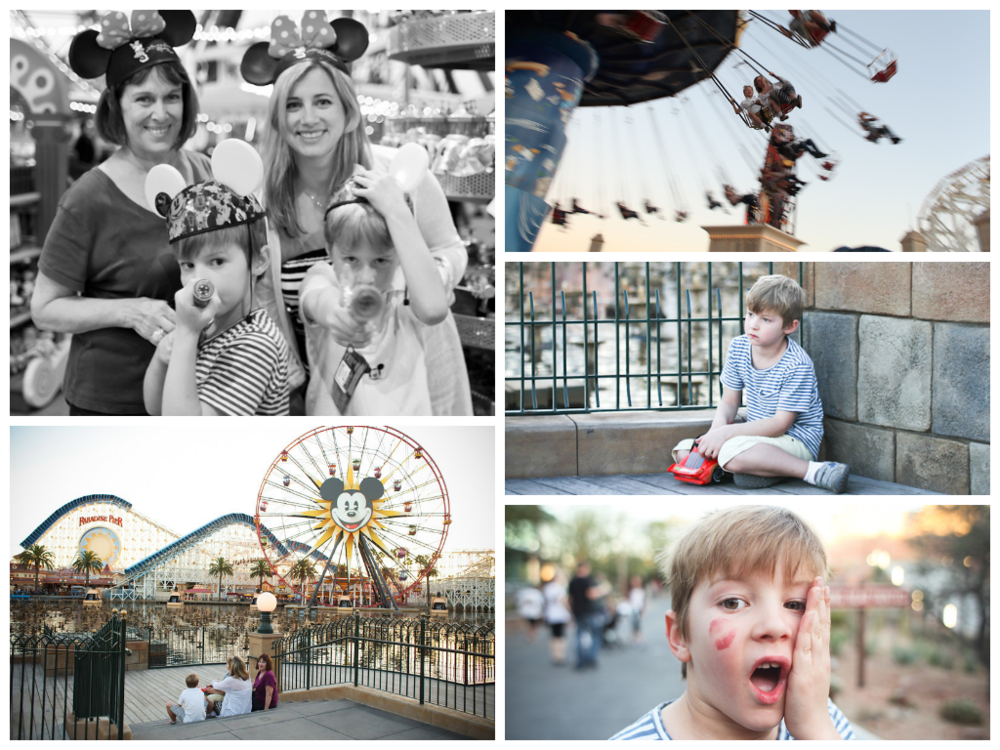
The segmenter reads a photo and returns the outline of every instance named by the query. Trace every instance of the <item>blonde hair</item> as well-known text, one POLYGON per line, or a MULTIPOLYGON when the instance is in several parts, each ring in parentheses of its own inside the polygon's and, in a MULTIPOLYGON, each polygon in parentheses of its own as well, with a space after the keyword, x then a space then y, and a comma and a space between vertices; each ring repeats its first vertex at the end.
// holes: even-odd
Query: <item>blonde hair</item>
MULTIPOLYGON (((376 250, 385 251, 392 250, 394 245, 385 219, 372 205, 366 202, 345 204, 328 212, 326 216, 324 234, 327 248, 332 259, 334 243, 342 248, 353 248, 363 241, 376 250)), ((338 191, 332 199, 332 203, 349 200, 354 197, 350 189, 345 186, 338 191)))
POLYGON ((794 320, 801 320, 805 304, 805 293, 799 284, 789 277, 777 274, 761 276, 746 295, 746 306, 751 312, 758 313, 769 311, 779 314, 782 318, 783 326, 787 328, 794 320))
POLYGON ((246 666, 240 657, 236 656, 232 656, 230 663, 230 675, 240 680, 249 680, 249 673, 246 666))
MULTIPOLYGON (((801 570, 828 578, 829 573, 826 552, 818 536, 808 524, 789 509, 770 506, 739 506, 711 513, 689 527, 673 548, 664 551, 656 558, 668 587, 681 638, 688 639, 687 616, 693 591, 700 583, 711 582, 719 573, 727 578, 744 579, 766 574, 773 577, 780 562, 785 576, 789 579, 801 570)), ((686 677, 686 663, 682 667, 682 675, 686 677)))
POLYGON ((270 219, 284 236, 291 238, 303 234, 295 204, 297 171, 292 151, 288 143, 288 133, 285 116, 288 99, 294 86, 312 69, 323 69, 330 78, 345 112, 346 128, 335 149, 333 172, 330 176, 329 192, 333 194, 352 174, 355 163, 371 170, 373 161, 370 149, 363 127, 356 89, 350 77, 330 64, 321 60, 306 60, 287 69, 277 78, 269 101, 267 123, 263 130, 262 152, 265 165, 265 198, 270 219))

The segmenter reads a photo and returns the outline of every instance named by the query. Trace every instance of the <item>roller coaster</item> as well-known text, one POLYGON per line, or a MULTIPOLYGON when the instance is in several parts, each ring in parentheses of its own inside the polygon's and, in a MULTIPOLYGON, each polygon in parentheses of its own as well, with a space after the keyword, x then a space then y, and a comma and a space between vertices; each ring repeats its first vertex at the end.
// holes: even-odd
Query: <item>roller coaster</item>
MULTIPOLYGON (((236 526, 245 528, 256 535, 258 527, 251 515, 240 513, 231 513, 222 516, 163 546, 155 552, 127 567, 108 593, 111 599, 131 600, 153 598, 157 580, 164 577, 172 578, 181 566, 179 559, 184 553, 194 550, 225 529, 236 526)), ((175 536, 157 523, 134 510, 132 503, 114 495, 96 494, 76 498, 55 511, 21 542, 21 546, 26 549, 54 532, 61 521, 90 506, 103 505, 127 511, 145 524, 150 524, 160 531, 160 540, 165 535, 175 536)), ((270 529, 260 524, 260 535, 276 552, 279 560, 287 557, 293 552, 304 554, 310 551, 308 546, 292 540, 280 541, 270 529)), ((75 549, 59 549, 67 546, 65 539, 53 539, 57 565, 70 564, 70 558, 75 556, 75 549)), ((328 557, 315 550, 309 556, 325 565, 328 557)), ((80 532, 77 528, 60 536, 78 537, 80 532)), ((90 519, 81 516, 79 526, 90 524, 90 519)), ((107 522, 106 515, 97 519, 107 522)))

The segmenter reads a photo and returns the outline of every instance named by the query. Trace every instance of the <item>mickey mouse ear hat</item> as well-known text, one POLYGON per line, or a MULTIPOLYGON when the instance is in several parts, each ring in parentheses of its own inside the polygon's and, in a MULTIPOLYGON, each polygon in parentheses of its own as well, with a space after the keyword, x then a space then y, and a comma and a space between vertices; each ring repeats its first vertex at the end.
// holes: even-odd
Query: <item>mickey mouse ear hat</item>
POLYGON ((160 64, 180 61, 173 47, 185 45, 193 38, 196 28, 196 21, 192 12, 187 10, 164 10, 160 11, 133 11, 130 19, 122 12, 110 12, 100 20, 101 32, 87 29, 74 38, 69 51, 69 63, 74 72, 87 80, 105 75, 107 87, 111 87, 127 79, 140 70, 160 64))
POLYGON ((361 56, 368 47, 369 33, 362 23, 350 18, 339 18, 327 23, 325 11, 305 11, 300 32, 288 16, 278 16, 271 25, 271 42, 257 42, 246 51, 241 64, 241 73, 246 81, 255 85, 272 84, 284 70, 299 62, 308 59, 324 60, 348 74, 348 64, 361 56))
POLYGON ((249 144, 238 139, 227 139, 218 145, 212 155, 213 179, 186 187, 183 177, 174 167, 164 164, 156 165, 148 173, 145 185, 146 200, 167 220, 170 244, 191 236, 225 228, 249 224, 265 216, 265 211, 253 193, 263 182, 263 166, 260 156, 249 144))

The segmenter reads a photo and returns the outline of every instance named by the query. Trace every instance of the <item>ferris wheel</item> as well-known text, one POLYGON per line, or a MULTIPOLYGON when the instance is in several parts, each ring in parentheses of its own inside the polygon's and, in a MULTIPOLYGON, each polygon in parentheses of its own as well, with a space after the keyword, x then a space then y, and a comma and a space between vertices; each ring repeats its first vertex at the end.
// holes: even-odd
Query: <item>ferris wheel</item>
POLYGON ((356 606, 395 607, 406 600, 441 554, 452 520, 446 484, 434 460, 415 440, 390 427, 340 426, 319 428, 304 434, 287 446, 271 461, 260 487, 254 517, 258 540, 273 573, 305 600, 311 594, 313 603, 320 591, 351 598, 356 606))
POLYGON ((990 158, 989 154, 971 162, 941 179, 923 202, 918 219, 920 230, 926 240, 928 252, 980 252, 980 245, 974 221, 990 208, 990 158))

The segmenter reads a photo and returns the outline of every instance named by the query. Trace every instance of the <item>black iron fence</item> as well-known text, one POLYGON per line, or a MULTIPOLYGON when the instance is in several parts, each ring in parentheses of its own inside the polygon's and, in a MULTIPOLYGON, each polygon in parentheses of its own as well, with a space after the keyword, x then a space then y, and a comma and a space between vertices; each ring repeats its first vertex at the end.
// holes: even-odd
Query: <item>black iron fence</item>
MULTIPOLYGON (((774 263, 685 262, 667 263, 507 263, 505 335, 505 411, 506 415, 579 413, 598 411, 707 409, 715 407, 721 394, 721 375, 727 343, 743 332, 745 292, 760 275, 774 273, 774 263)), ((803 284, 803 264, 797 263, 798 283, 803 284)), ((801 343, 801 326, 794 336, 801 343)))
POLYGON ((110 732, 112 738, 121 739, 124 726, 124 682, 126 647, 126 622, 114 616, 98 632, 87 635, 54 633, 46 628, 42 635, 14 634, 10 636, 10 739, 97 739, 101 732, 110 732))
POLYGON ((245 659, 249 651, 249 635, 253 628, 240 628, 226 625, 182 627, 168 625, 160 627, 137 628, 133 633, 133 638, 149 641, 148 664, 150 669, 190 665, 216 664, 225 663, 229 657, 236 655, 245 659))
POLYGON ((421 704, 428 703, 479 716, 495 719, 493 693, 495 682, 495 631, 493 623, 443 622, 428 618, 362 617, 356 613, 290 635, 275 643, 275 665, 281 691, 297 690, 345 684, 367 687, 417 699, 421 704))

